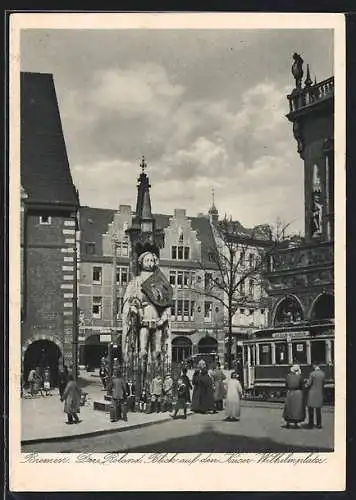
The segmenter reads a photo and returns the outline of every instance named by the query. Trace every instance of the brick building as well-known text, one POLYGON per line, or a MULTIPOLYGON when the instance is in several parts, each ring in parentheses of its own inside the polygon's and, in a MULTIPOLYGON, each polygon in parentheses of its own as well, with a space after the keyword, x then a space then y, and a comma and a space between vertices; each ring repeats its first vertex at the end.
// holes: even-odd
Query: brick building
MULTIPOLYGON (((139 178, 138 191, 138 200, 140 200, 140 186, 147 185, 146 192, 141 203, 137 203, 136 210, 143 211, 144 217, 139 216, 145 231, 153 229, 162 235, 160 254, 160 267, 174 289, 174 295, 171 320, 171 358, 173 362, 178 362, 195 353, 217 352, 222 358, 224 351, 224 334, 223 327, 224 311, 218 302, 204 297, 203 290, 206 271, 213 272, 215 268, 210 261, 207 249, 215 244, 210 222, 208 217, 188 217, 184 209, 176 209, 173 214, 152 214, 147 173, 142 172, 139 178)), ((81 256, 79 297, 80 319, 80 363, 97 366, 111 338, 119 337, 122 330, 121 316, 122 300, 126 285, 132 274, 133 251, 129 234, 138 217, 129 205, 120 205, 118 211, 87 207, 80 208, 81 243, 81 256)))
POLYGON ((73 315, 76 283, 75 274, 75 260, 78 228, 77 213, 79 205, 78 195, 72 180, 63 134, 53 78, 51 74, 21 73, 21 270, 22 361, 25 381, 30 368, 36 366, 50 366, 55 382, 59 363, 64 361, 68 366, 72 363, 74 320, 73 315))

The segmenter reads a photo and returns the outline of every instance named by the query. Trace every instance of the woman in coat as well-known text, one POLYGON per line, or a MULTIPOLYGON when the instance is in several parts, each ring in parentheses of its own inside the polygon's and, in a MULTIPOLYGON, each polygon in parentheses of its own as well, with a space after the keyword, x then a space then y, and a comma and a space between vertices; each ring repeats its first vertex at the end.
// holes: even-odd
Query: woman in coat
POLYGON ((214 390, 214 396, 215 406, 216 410, 223 410, 223 402, 225 390, 224 384, 224 380, 227 378, 221 369, 220 363, 217 363, 217 365, 211 376, 212 378, 214 390))
POLYGON ((205 413, 212 410, 215 411, 214 404, 214 397, 213 390, 212 381, 208 373, 205 363, 200 365, 200 369, 194 373, 192 381, 194 389, 193 388, 192 403, 192 411, 199 413, 205 413))
POLYGON ((68 382, 64 391, 61 401, 65 401, 64 408, 64 412, 67 413, 68 424, 79 423, 80 421, 77 414, 80 412, 81 390, 78 386, 72 374, 68 374, 68 382))
POLYGON ((305 409, 303 389, 303 379, 299 365, 293 365, 291 368, 289 373, 286 378, 287 395, 284 407, 283 417, 286 422, 286 427, 289 428, 291 423, 298 429, 299 424, 305 420, 305 409))
POLYGON ((226 420, 235 421, 239 420, 240 416, 241 409, 241 405, 240 403, 242 395, 242 387, 238 379, 239 375, 235 372, 231 372, 231 377, 228 381, 227 384, 226 401, 225 406, 225 412, 226 420))

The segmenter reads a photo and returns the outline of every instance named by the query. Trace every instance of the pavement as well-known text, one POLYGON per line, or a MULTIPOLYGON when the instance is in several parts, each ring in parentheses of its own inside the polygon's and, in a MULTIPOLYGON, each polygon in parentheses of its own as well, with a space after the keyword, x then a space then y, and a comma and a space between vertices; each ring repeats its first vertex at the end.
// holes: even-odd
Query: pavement
POLYGON ((103 400, 106 393, 103 389, 100 378, 94 373, 89 373, 82 371, 78 383, 87 394, 86 404, 82 407, 79 415, 81 422, 75 425, 67 425, 64 410, 64 403, 60 401, 58 389, 51 390, 51 396, 42 396, 30 397, 25 394, 21 401, 21 444, 38 443, 47 441, 68 440, 78 437, 92 436, 128 430, 172 420, 168 412, 147 414, 143 413, 128 413, 128 421, 111 422, 108 412, 93 409, 94 401, 103 400))
POLYGON ((22 452, 53 453, 79 453, 83 454, 100 453, 181 453, 253 453, 276 452, 332 452, 334 444, 334 415, 330 412, 323 412, 323 428, 310 430, 304 429, 285 429, 282 417, 282 412, 280 408, 255 408, 247 405, 241 409, 241 418, 239 422, 229 422, 224 420, 224 412, 203 415, 199 414, 192 414, 185 420, 181 419, 167 421, 163 421, 158 425, 153 425, 134 428, 127 432, 121 432, 85 437, 77 436, 70 440, 61 440, 49 442, 22 444, 22 452))
MULTIPOLYGON (((188 422, 195 422, 205 428, 207 422, 212 422, 213 430, 217 429, 218 433, 224 435, 226 422, 220 430, 223 414, 211 415, 189 415, 187 421, 172 421, 168 412, 155 414, 135 413, 128 412, 128 421, 110 422, 108 412, 93 410, 94 401, 103 400, 105 394, 98 373, 88 373, 82 369, 79 380, 79 384, 88 395, 85 406, 81 407, 80 417, 81 421, 78 425, 66 425, 66 415, 63 410, 64 404, 60 400, 58 390, 53 390, 51 396, 29 398, 25 396, 21 401, 21 440, 22 446, 57 442, 80 441, 84 444, 85 438, 90 438, 91 442, 96 439, 100 442, 101 436, 110 441, 115 434, 130 430, 130 446, 133 446, 132 436, 133 432, 149 426, 148 435, 154 436, 157 432, 157 439, 161 438, 160 430, 168 427, 168 436, 171 432, 169 427, 178 422, 178 428, 190 428, 188 422), (150 428, 155 424, 160 424, 157 429, 150 428)), ((282 433, 282 438, 286 433, 281 428, 281 415, 283 404, 242 400, 243 425, 238 425, 236 429, 250 435, 257 436, 262 433, 262 437, 268 437, 264 435, 265 424, 264 420, 268 421, 272 419, 271 430, 275 435, 282 433), (278 433, 275 427, 277 421, 278 433), (254 429, 251 435, 250 427, 254 429)), ((327 424, 327 430, 300 431, 291 429, 287 431, 288 436, 303 436, 306 445, 310 444, 310 437, 316 435, 315 446, 322 435, 325 447, 329 449, 332 445, 333 427, 333 408, 326 406, 323 410, 327 424)), ((141 447, 146 440, 142 438, 139 442, 141 447)), ((147 433, 147 429, 143 429, 141 438, 147 433)), ((228 423, 228 429, 233 428, 228 423)))

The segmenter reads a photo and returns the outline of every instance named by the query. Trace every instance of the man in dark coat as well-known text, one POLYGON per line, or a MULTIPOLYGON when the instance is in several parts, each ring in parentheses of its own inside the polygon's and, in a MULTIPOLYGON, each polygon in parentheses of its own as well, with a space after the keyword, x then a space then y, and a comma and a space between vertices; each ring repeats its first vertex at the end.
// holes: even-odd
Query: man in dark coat
POLYGON ((127 398, 126 389, 126 384, 123 379, 120 372, 114 370, 113 376, 109 384, 109 390, 112 395, 112 405, 110 413, 110 419, 113 423, 121 418, 125 421, 127 421, 127 411, 126 396, 127 398))
POLYGON ((308 415, 308 428, 314 428, 314 413, 316 413, 316 427, 321 428, 322 426, 321 409, 323 405, 324 388, 325 378, 325 374, 316 363, 313 366, 313 370, 310 374, 309 378, 307 381, 306 386, 308 389, 307 399, 308 415))

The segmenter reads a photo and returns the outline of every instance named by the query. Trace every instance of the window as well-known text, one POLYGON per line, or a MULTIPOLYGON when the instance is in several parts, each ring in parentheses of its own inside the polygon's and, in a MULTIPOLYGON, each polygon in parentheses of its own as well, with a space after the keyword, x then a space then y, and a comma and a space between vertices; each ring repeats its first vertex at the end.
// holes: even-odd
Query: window
POLYGON ((40 216, 39 221, 41 225, 50 225, 52 221, 50 216, 44 215, 45 216, 40 216))
POLYGON ((255 263, 255 257, 253 253, 250 253, 249 256, 249 267, 252 268, 254 267, 255 263))
POLYGON ((245 281, 243 281, 245 280, 241 281, 240 286, 240 293, 243 297, 245 294, 245 281))
POLYGON ((178 321, 180 321, 182 320, 183 304, 183 300, 177 300, 177 312, 176 317, 178 321))
POLYGON ((92 312, 92 314, 93 318, 97 319, 101 319, 102 313, 102 297, 93 297, 92 312))
POLYGON ((116 300, 116 314, 118 319, 121 318, 122 313, 123 301, 123 297, 117 297, 116 300))
POLYGON ((264 315, 265 313, 265 309, 261 309, 261 314, 264 315))
POLYGON ((326 344, 324 340, 320 340, 322 341, 312 341, 311 344, 311 361, 314 362, 322 364, 326 362, 326 344))
POLYGON ((195 301, 191 301, 190 304, 190 315, 191 321, 194 321, 194 317, 195 305, 195 301))
POLYGON ((204 321, 207 322, 211 322, 212 318, 212 303, 210 302, 205 302, 204 307, 204 321))
POLYGON ((169 274, 170 280, 170 285, 175 286, 176 284, 176 272, 174 271, 170 271, 170 276, 169 274))
POLYGON ((86 254, 89 255, 94 255, 95 253, 95 243, 89 242, 88 241, 85 245, 86 254))
POLYGON ((276 360, 276 364, 288 364, 288 346, 287 342, 283 342, 279 343, 276 343, 275 346, 276 360))
POLYGON ((126 240, 122 240, 124 241, 119 242, 117 247, 118 251, 118 254, 122 256, 128 256, 128 241, 126 240))
POLYGON ((183 311, 184 321, 189 321, 190 317, 190 301, 188 300, 184 300, 183 303, 183 311))
POLYGON ((93 283, 100 284, 101 284, 102 280, 102 268, 100 267, 93 267, 92 279, 93 283))
POLYGON ((254 295, 254 283, 253 279, 250 279, 249 282, 249 295, 252 296, 254 295))
POLYGON ((306 364, 307 360, 306 351, 306 343, 304 342, 293 342, 292 345, 292 351, 293 363, 295 363, 306 364))
POLYGON ((182 232, 179 236, 179 244, 183 245, 184 240, 184 236, 182 232))
POLYGON ((128 268, 126 267, 117 267, 116 276, 116 281, 118 285, 123 286, 121 285, 126 285, 128 280, 128 268))
POLYGON ((268 365, 272 364, 271 353, 271 345, 269 344, 260 344, 259 347, 260 351, 259 352, 259 357, 260 365, 268 365))
POLYGON ((245 312, 245 309, 243 308, 240 309, 240 313, 242 316, 245 312))
POLYGON ((177 286, 180 288, 182 288, 183 284, 183 272, 179 271, 177 274, 177 286))
POLYGON ((190 275, 190 285, 193 286, 195 285, 195 272, 191 272, 190 275))
POLYGON ((189 260, 190 256, 190 247, 182 246, 183 245, 175 246, 177 245, 171 247, 171 256, 172 260, 189 260))
POLYGON ((184 288, 188 288, 190 281, 190 273, 188 272, 184 272, 183 275, 183 284, 184 288))
POLYGON ((209 290, 212 284, 212 281, 213 277, 212 273, 208 272, 206 273, 205 274, 205 290, 209 290))

